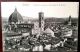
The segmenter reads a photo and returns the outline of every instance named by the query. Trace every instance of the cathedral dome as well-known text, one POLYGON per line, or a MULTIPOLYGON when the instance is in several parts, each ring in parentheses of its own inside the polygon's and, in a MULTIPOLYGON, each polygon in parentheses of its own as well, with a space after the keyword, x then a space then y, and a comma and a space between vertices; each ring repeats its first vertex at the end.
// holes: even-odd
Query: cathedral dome
POLYGON ((22 22, 23 20, 22 16, 20 14, 17 10, 16 7, 14 11, 10 16, 8 22, 10 23, 14 22, 14 23, 18 22, 22 22))

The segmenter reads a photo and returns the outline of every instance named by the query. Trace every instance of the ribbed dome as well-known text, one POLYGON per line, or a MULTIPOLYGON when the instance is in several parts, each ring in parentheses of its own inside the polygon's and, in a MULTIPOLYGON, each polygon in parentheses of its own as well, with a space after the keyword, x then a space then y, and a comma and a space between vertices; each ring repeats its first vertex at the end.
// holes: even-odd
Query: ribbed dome
POLYGON ((11 14, 8 21, 9 23, 14 22, 14 23, 18 22, 22 22, 23 20, 22 16, 20 14, 17 10, 16 7, 14 11, 12 14, 11 14))

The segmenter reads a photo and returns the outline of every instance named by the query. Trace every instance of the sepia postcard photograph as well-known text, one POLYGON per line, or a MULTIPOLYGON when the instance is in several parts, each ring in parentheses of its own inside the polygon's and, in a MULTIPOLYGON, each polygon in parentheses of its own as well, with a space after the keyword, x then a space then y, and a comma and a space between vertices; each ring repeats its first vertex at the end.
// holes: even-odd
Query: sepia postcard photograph
POLYGON ((35 51, 40 52, 77 52, 78 46, 78 26, 79 10, 79 2, 1 2, 1 18, 2 24, 1 22, 2 26, 2 42, 3 52, 37 52, 35 51))

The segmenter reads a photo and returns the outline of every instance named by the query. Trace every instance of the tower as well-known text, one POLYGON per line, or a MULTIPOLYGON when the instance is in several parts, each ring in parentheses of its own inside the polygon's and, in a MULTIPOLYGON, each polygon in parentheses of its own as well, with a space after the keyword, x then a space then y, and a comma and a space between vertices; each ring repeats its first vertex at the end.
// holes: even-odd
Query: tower
POLYGON ((43 12, 39 12, 39 27, 41 32, 45 31, 44 30, 44 13, 43 12))
POLYGON ((71 16, 69 16, 68 26, 69 25, 71 25, 71 16))

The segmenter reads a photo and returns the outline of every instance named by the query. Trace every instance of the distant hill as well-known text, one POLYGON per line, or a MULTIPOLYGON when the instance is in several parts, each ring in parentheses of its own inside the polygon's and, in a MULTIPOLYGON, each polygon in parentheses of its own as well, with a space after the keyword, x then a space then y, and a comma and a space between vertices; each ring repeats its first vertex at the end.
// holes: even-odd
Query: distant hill
MULTIPOLYGON (((68 21, 68 18, 62 18, 50 17, 45 18, 47 17, 45 17, 44 21, 47 22, 63 22, 68 21)), ((23 20, 26 21, 31 20, 29 21, 36 22, 34 21, 39 21, 39 19, 35 18, 27 17, 23 16, 23 20)), ((78 22, 78 18, 72 18, 72 23, 77 23, 78 22)), ((8 21, 8 20, 9 19, 5 18, 6 19, 2 18, 2 22, 5 23, 9 22, 8 21)))
POLYGON ((72 18, 72 22, 75 23, 75 22, 78 23, 78 18, 72 18))
MULTIPOLYGON (((67 18, 59 18, 53 17, 49 17, 44 19, 45 23, 48 22, 60 22, 65 23, 63 22, 70 20, 67 18)), ((73 18, 71 19, 72 23, 78 23, 78 18, 73 18)), ((33 22, 36 21, 40 20, 38 19, 32 19, 33 22)))
POLYGON ((47 18, 46 17, 45 22, 64 22, 66 20, 63 18, 57 18, 53 17, 51 18, 47 18))
POLYGON ((8 23, 8 19, 7 18, 3 18, 1 19, 2 23, 8 24, 6 23, 8 23))

